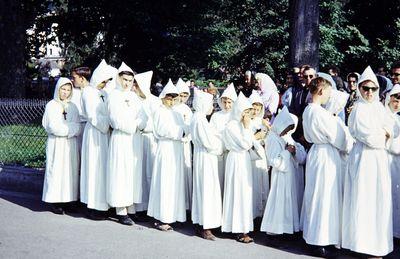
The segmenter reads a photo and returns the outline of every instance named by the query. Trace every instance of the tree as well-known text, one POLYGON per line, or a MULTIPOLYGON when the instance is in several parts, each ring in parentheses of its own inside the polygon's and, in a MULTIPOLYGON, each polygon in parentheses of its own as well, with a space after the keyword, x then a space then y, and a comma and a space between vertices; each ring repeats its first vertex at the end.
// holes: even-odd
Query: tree
POLYGON ((318 69, 319 63, 319 0, 289 0, 290 12, 290 62, 291 66, 300 66, 304 64, 308 64, 318 69))

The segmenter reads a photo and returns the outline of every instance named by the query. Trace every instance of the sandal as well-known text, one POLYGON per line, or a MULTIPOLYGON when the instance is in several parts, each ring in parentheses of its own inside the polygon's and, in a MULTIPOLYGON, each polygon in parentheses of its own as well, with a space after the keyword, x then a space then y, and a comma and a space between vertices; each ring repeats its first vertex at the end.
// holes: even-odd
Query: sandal
POLYGON ((203 230, 201 234, 201 237, 204 239, 212 241, 216 241, 216 238, 209 229, 208 231, 204 230, 203 230))
POLYGON ((246 243, 251 243, 255 241, 252 238, 246 234, 242 234, 238 235, 236 239, 239 242, 244 243, 248 244, 246 243))
POLYGON ((170 232, 168 231, 173 231, 173 229, 170 225, 166 224, 159 223, 155 223, 154 225, 156 229, 160 230, 161 231, 170 232))

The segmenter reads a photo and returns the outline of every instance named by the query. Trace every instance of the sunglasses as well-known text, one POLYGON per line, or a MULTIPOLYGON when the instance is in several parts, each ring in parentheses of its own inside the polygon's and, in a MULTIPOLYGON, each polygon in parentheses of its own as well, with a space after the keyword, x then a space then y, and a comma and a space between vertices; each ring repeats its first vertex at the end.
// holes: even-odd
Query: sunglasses
POLYGON ((393 73, 390 75, 395 76, 397 76, 395 77, 400 76, 400 73, 393 73))
POLYGON ((400 93, 396 94, 391 95, 391 97, 393 97, 398 100, 400 100, 400 93))
POLYGON ((303 75, 304 80, 305 79, 309 78, 310 79, 314 78, 314 75, 303 75))
POLYGON ((372 92, 376 92, 378 89, 379 88, 375 87, 362 86, 363 91, 367 92, 371 90, 372 92))

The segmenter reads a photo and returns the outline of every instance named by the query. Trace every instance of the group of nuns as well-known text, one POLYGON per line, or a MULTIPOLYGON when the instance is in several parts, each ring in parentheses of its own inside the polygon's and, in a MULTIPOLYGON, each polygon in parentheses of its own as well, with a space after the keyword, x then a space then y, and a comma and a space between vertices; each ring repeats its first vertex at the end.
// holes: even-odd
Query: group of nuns
POLYGON ((192 108, 185 104, 191 92, 188 84, 179 78, 175 86, 170 79, 157 98, 150 91, 152 71, 137 74, 123 62, 117 70, 103 60, 93 72, 87 87, 78 90, 68 78, 60 77, 55 87, 54 98, 46 106, 42 123, 48 135, 46 150, 46 168, 42 200, 52 205, 52 211, 60 215, 72 208, 71 203, 79 200, 87 206, 89 218, 97 220, 107 219, 109 209, 114 207, 117 220, 124 225, 134 225, 132 218, 143 213, 155 219, 154 227, 162 231, 172 231, 172 223, 186 221, 189 214, 199 235, 208 240, 217 240, 211 230, 219 228, 223 232, 234 233, 237 241, 244 243, 254 242, 248 234, 254 230, 254 218, 262 218, 260 230, 267 233, 269 238, 301 231, 307 244, 315 246, 323 255, 331 245, 374 256, 385 256, 393 250, 393 236, 400 238, 400 120, 397 113, 400 109, 400 85, 395 85, 388 93, 384 105, 378 101, 379 84, 371 68, 367 67, 358 80, 358 100, 351 112, 347 126, 337 114, 344 109, 348 97, 333 89, 329 79, 316 77, 309 86, 310 100, 302 116, 305 140, 313 145, 308 151, 291 137, 297 126, 298 118, 285 107, 275 113, 271 120, 265 119, 266 101, 276 93, 276 86, 268 75, 260 73, 255 75, 261 90, 254 90, 249 98, 235 92, 233 84, 229 84, 218 100, 220 111, 213 112, 213 95, 194 88, 192 108))

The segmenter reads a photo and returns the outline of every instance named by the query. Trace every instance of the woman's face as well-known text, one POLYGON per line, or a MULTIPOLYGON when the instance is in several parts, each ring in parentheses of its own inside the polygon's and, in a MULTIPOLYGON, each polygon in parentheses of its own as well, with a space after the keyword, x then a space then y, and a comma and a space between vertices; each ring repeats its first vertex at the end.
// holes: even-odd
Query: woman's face
POLYGON ((246 117, 250 117, 251 119, 253 112, 252 110, 254 109, 249 108, 251 109, 247 109, 242 112, 242 118, 246 117))
POLYGON ((72 91, 72 85, 68 83, 69 84, 65 84, 60 87, 59 92, 59 97, 61 101, 67 100, 70 96, 72 91))
POLYGON ((374 94, 379 88, 371 81, 363 81, 359 87, 360 92, 363 98, 364 99, 369 102, 372 102, 374 99, 374 94))

